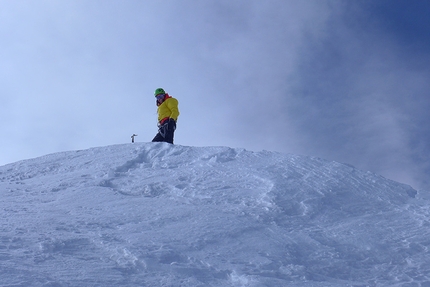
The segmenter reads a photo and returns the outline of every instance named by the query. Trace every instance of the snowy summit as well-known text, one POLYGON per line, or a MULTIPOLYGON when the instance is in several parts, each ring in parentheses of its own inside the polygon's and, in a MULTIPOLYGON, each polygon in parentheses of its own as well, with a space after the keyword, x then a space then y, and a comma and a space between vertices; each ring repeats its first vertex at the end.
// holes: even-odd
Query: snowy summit
POLYGON ((254 152, 224 147, 190 147, 157 143, 136 143, 57 153, 0 167, 1 216, 0 241, 0 286, 265 286, 430 286, 430 247, 429 200, 410 187, 346 165, 317 158, 269 152, 254 152))

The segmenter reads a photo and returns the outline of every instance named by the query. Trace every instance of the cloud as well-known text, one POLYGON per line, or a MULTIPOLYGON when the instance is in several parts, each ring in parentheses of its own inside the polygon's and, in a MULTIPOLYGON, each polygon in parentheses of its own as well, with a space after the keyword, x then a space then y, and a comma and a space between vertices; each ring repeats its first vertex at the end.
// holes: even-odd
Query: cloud
MULTIPOLYGON (((229 145, 237 145, 255 149, 274 149, 273 143, 286 144, 294 138, 281 129, 289 122, 283 121, 285 112, 279 105, 280 98, 284 97, 290 85, 289 80, 294 72, 298 51, 302 44, 303 32, 316 33, 313 29, 330 15, 324 5, 303 3, 279 1, 271 1, 270 4, 253 1, 234 2, 218 1, 199 4, 199 14, 195 13, 195 7, 190 12, 178 11, 168 17, 172 22, 179 23, 178 29, 189 32, 177 33, 178 38, 173 38, 172 46, 177 47, 184 43, 191 43, 189 48, 191 52, 183 50, 176 63, 186 63, 176 69, 182 81, 183 89, 176 89, 183 98, 179 105, 196 106, 196 111, 193 115, 198 121, 186 122, 184 128, 191 127, 209 136, 191 137, 186 143, 198 142, 203 145, 219 142, 229 145), (189 61, 182 60, 187 56, 189 61)), ((180 124, 186 116, 184 112, 180 124)))
POLYGON ((370 2, 294 1, 275 0, 269 1, 121 1, 99 1, 67 1, 17 4, 13 2, 1 3, 0 31, 4 44, 0 49, 4 62, 0 68, 1 116, 3 120, 0 129, 6 134, 1 143, 6 152, 0 159, 2 163, 58 151, 129 142, 130 134, 139 133, 138 141, 150 141, 156 132, 156 109, 152 93, 155 88, 162 87, 179 100, 180 114, 176 136, 176 144, 199 146, 223 145, 258 150, 264 149, 318 156, 355 165, 416 186, 426 186, 424 179, 430 170, 427 143, 429 138, 427 97, 430 60, 426 49, 411 50, 406 37, 399 36, 389 24, 390 15, 377 15, 370 2))
MULTIPOLYGON (((350 14, 348 7, 337 17, 332 17, 326 24, 329 32, 308 42, 300 57, 302 61, 292 94, 294 95, 292 104, 291 97, 283 104, 289 108, 290 119, 297 122, 296 128, 299 130, 304 151, 327 158, 352 163, 361 168, 380 173, 392 179, 422 188, 426 186, 424 179, 429 170, 428 158, 418 157, 410 142, 424 141, 428 140, 428 128, 421 126, 421 136, 413 133, 413 126, 418 122, 428 122, 428 114, 423 112, 428 108, 427 93, 429 85, 423 80, 429 76, 429 70, 422 67, 413 51, 408 51, 407 47, 399 45, 392 36, 379 26, 374 27, 377 23, 365 23, 366 13, 354 6, 355 16, 350 14)), ((421 59, 428 60, 428 55, 421 55, 421 59)))

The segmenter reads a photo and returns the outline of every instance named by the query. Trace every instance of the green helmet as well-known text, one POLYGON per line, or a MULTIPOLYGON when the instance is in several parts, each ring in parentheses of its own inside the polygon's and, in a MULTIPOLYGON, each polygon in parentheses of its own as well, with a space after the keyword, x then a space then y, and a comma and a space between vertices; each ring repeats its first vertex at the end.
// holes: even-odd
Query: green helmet
POLYGON ((156 96, 160 94, 165 94, 165 92, 163 88, 157 88, 154 93, 155 97, 156 96))

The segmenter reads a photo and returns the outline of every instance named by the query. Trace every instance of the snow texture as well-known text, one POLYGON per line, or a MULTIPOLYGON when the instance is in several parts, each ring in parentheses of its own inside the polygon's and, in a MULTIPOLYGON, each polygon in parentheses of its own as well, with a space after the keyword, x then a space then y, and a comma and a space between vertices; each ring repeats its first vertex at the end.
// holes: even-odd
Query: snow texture
POLYGON ((224 147, 190 147, 157 143, 135 143, 53 154, 0 167, 1 216, 0 239, 0 286, 272 286, 430 286, 430 248, 429 199, 410 187, 369 172, 360 171, 351 166, 318 158, 270 152, 255 152, 224 147))

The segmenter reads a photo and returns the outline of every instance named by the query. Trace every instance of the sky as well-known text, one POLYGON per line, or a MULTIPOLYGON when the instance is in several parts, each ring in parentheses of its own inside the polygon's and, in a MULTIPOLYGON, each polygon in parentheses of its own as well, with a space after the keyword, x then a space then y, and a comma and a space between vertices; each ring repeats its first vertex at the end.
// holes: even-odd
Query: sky
POLYGON ((167 0, 163 1, 149 0, 61 0, 0 0, 0 148, 0 165, 57 152, 131 142, 131 135, 135 132, 137 142, 150 142, 157 132, 154 90, 160 86, 179 101, 180 115, 175 136, 175 144, 193 146, 224 146, 244 148, 253 151, 265 150, 319 157, 348 164, 421 189, 430 190, 430 129, 429 124, 430 92, 430 2, 423 0, 360 0, 354 1, 336 0, 234 0, 167 0))

